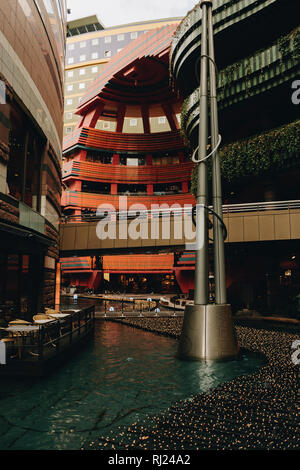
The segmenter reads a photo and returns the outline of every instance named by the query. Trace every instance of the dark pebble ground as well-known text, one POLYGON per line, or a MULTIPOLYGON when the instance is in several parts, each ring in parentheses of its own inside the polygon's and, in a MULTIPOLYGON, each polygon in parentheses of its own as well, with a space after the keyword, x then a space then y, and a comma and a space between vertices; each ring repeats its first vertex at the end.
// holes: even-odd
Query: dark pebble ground
MULTIPOLYGON (((189 401, 180 401, 168 408, 164 414, 149 418, 146 424, 134 423, 130 427, 122 426, 106 436, 99 436, 98 441, 91 443, 89 449, 168 450, 199 450, 203 449, 224 450, 296 450, 300 448, 300 398, 299 365, 294 365, 291 358, 293 341, 300 339, 300 333, 268 330, 237 326, 236 329, 240 347, 246 350, 263 354, 267 360, 265 364, 258 372, 245 376, 241 376, 222 384, 208 392, 195 396, 189 401)), ((182 325, 182 318, 137 318, 121 322, 139 328, 166 335, 179 337, 182 325)))

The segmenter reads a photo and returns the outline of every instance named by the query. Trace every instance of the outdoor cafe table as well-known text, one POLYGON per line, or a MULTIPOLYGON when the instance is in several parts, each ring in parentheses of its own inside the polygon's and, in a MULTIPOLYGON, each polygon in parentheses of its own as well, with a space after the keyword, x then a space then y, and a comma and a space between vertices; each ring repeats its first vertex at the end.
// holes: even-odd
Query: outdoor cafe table
POLYGON ((4 330, 12 333, 20 333, 20 335, 22 335, 17 337, 18 347, 18 356, 20 359, 22 354, 21 341, 21 337, 26 335, 28 333, 39 331, 39 326, 29 325, 12 325, 4 329, 4 330))
POLYGON ((23 333, 35 331, 39 331, 39 327, 34 325, 12 325, 4 329, 9 332, 18 332, 22 334, 23 333))
POLYGON ((53 319, 42 319, 38 320, 34 320, 34 323, 37 324, 43 324, 48 323, 54 321, 53 319))
MULTIPOLYGON (((70 316, 70 314, 62 313, 57 313, 55 314, 48 314, 48 316, 54 319, 62 319, 66 317, 70 316)), ((47 319, 46 321, 48 321, 47 319)), ((52 321, 51 319, 50 321, 52 321)))

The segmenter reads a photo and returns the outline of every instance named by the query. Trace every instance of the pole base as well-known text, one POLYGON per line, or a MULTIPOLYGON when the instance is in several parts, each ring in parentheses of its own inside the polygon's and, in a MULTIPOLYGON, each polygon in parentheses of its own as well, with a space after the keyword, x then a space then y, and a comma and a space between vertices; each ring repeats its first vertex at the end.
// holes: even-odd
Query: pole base
POLYGON ((207 305, 187 305, 185 310, 184 319, 181 335, 179 342, 178 355, 179 358, 189 360, 228 360, 236 358, 239 352, 239 348, 234 330, 231 313, 231 308, 229 304, 218 305, 216 304, 209 304, 207 305))

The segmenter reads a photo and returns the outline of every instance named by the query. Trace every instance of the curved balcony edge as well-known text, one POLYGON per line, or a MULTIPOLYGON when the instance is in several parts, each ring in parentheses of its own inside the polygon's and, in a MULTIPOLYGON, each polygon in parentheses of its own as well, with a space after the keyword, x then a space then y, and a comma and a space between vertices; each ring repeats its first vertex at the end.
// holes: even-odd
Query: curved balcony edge
POLYGON ((62 168, 62 173, 63 181, 74 179, 97 182, 101 182, 145 184, 176 182, 186 181, 190 179, 192 169, 194 165, 192 162, 188 162, 177 164, 173 164, 161 166, 150 166, 130 167, 121 165, 105 164, 94 162, 78 161, 74 160, 64 164, 62 168))
MULTIPOLYGON (((220 112, 228 110, 236 104, 245 102, 246 107, 248 99, 265 93, 298 78, 300 73, 300 64, 297 55, 296 49, 293 49, 293 42, 296 38, 300 39, 300 27, 296 35, 291 34, 290 47, 286 49, 284 54, 280 51, 280 47, 278 41, 270 47, 227 67, 219 72, 217 83, 218 107, 220 112)), ((182 130, 186 138, 194 145, 196 145, 198 133, 199 119, 199 90, 197 87, 190 96, 183 102, 181 120, 182 130)))
POLYGON ((115 211, 124 210, 123 206, 126 197, 126 207, 130 210, 130 206, 138 204, 140 207, 140 210, 143 205, 147 210, 155 206, 165 204, 170 206, 177 205, 181 206, 188 205, 195 205, 195 198, 192 194, 188 193, 169 195, 164 195, 160 196, 154 195, 143 195, 127 196, 124 194, 117 195, 103 194, 87 193, 68 190, 70 191, 64 191, 62 195, 62 206, 65 208, 70 208, 74 209, 78 208, 97 209, 100 205, 103 210, 115 211))
MULTIPOLYGON (((297 6, 293 0, 239 0, 235 1, 229 0, 216 0, 214 3, 213 16, 216 56, 216 61, 220 67, 224 67, 241 58, 245 50, 245 55, 249 55, 255 50, 273 40, 274 35, 281 31, 283 35, 287 30, 297 26, 297 6), (272 22, 268 21, 272 16, 272 22), (251 35, 251 41, 248 40, 251 35)), ((197 78, 195 72, 195 67, 199 60, 201 40, 201 20, 202 12, 198 3, 195 8, 184 18, 178 27, 171 45, 170 58, 170 73, 183 97, 188 96, 197 85, 197 78)))
POLYGON ((184 145, 181 134, 179 129, 174 131, 154 133, 144 134, 146 133, 137 134, 117 132, 111 132, 87 127, 83 127, 74 131, 71 135, 64 139, 64 154, 65 154, 77 148, 102 150, 117 153, 122 152, 136 154, 141 153, 145 154, 159 152, 166 150, 180 150, 184 149, 184 145))

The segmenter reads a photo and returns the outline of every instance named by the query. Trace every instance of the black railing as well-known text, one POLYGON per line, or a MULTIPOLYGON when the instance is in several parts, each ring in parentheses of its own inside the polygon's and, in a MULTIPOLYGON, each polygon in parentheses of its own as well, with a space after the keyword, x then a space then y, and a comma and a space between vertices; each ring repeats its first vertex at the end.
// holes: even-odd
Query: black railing
POLYGON ((100 318, 106 317, 106 319, 120 317, 138 317, 136 316, 145 317, 158 317, 161 315, 166 316, 177 316, 184 312, 176 307, 178 306, 173 303, 167 308, 160 303, 158 298, 151 299, 151 294, 148 299, 139 299, 133 298, 129 301, 130 297, 115 299, 102 299, 102 305, 96 308, 100 318))
POLYGON ((40 325, 34 323, 31 325, 17 325, 1 329, 2 335, 2 340, 4 340, 6 345, 6 363, 8 364, 12 361, 20 360, 21 361, 42 361, 51 358, 89 334, 94 329, 95 311, 95 307, 91 306, 78 311, 70 310, 66 311, 62 310, 62 313, 68 313, 68 316, 40 325))

